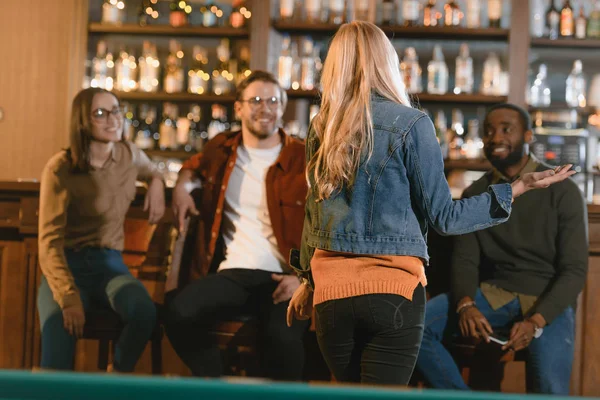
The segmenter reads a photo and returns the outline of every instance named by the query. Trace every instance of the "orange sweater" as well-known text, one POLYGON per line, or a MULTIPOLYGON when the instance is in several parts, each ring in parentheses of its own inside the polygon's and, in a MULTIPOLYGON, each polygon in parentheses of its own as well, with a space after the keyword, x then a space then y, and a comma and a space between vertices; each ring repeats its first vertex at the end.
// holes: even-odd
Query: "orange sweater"
POLYGON ((425 287, 427 283, 423 263, 420 258, 409 256, 385 255, 361 255, 316 249, 311 262, 312 274, 315 286, 314 297, 314 305, 330 300, 338 299, 369 294, 397 294, 411 300, 416 286, 420 283, 425 287))

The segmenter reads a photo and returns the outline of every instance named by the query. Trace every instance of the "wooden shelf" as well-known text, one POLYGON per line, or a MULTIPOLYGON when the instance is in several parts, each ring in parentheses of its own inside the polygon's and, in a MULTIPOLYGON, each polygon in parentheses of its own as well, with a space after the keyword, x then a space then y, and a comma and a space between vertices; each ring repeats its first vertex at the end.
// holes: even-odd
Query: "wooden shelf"
POLYGON ((193 152, 179 151, 167 150, 143 150, 149 157, 156 157, 171 158, 185 160, 197 153, 193 152))
POLYGON ((546 38, 535 38, 531 40, 531 46, 535 48, 555 48, 559 47, 563 48, 580 49, 584 49, 588 48, 595 49, 600 49, 600 39, 560 39, 553 40, 546 38))
POLYGON ((235 100, 235 95, 231 94, 227 95, 201 95, 184 92, 180 93, 171 93, 159 92, 155 93, 137 92, 128 92, 112 91, 123 101, 134 101, 157 102, 182 102, 205 103, 233 103, 235 100))
POLYGON ((450 103, 473 104, 484 104, 486 105, 502 103, 507 101, 507 96, 494 96, 479 94, 455 94, 451 93, 440 95, 424 93, 410 95, 413 101, 420 103, 450 103))
POLYGON ((168 25, 154 25, 142 26, 135 24, 130 24, 114 25, 98 23, 90 23, 88 27, 88 32, 96 34, 119 34, 142 35, 169 36, 184 36, 207 37, 217 37, 246 38, 250 37, 248 29, 244 28, 216 27, 200 27, 190 26, 175 28, 168 25))
POLYGON ((466 160, 445 160, 444 165, 446 170, 458 169, 462 170, 479 171, 487 171, 492 168, 491 164, 486 159, 474 160, 464 159, 466 160))
POLYGON ((537 111, 546 112, 552 112, 571 111, 575 111, 581 115, 590 115, 595 113, 595 108, 591 106, 583 107, 571 107, 564 103, 558 103, 556 104, 552 104, 549 106, 543 106, 539 107, 533 106, 529 106, 528 108, 530 112, 539 112, 537 111))
POLYGON ((291 89, 287 90, 288 99, 295 98, 317 99, 320 95, 319 91, 315 89, 313 90, 296 90, 291 89))
MULTIPOLYGON (((509 30, 498 28, 474 28, 452 27, 429 27, 417 26, 413 27, 397 26, 379 26, 388 36, 399 39, 406 38, 439 39, 458 40, 456 39, 469 40, 484 40, 507 41, 509 36, 509 30)), ((273 21, 272 25, 275 30, 292 34, 314 34, 331 35, 335 33, 340 25, 333 24, 298 22, 287 22, 273 21)))

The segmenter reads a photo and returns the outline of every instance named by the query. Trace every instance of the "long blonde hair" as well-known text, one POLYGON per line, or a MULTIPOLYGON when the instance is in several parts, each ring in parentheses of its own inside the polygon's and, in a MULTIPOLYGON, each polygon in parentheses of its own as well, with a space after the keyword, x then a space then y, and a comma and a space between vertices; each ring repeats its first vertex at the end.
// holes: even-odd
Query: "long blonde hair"
POLYGON ((328 198, 345 184, 351 186, 361 160, 361 156, 365 150, 368 158, 372 154, 374 143, 373 125, 371 109, 371 93, 375 92, 390 100, 410 107, 410 101, 407 96, 399 66, 398 56, 393 46, 382 30, 372 23, 360 21, 355 21, 341 26, 332 39, 324 65, 321 79, 322 93, 321 110, 313 119, 312 126, 319 140, 319 147, 309 162, 307 168, 307 181, 312 174, 317 202, 328 198))

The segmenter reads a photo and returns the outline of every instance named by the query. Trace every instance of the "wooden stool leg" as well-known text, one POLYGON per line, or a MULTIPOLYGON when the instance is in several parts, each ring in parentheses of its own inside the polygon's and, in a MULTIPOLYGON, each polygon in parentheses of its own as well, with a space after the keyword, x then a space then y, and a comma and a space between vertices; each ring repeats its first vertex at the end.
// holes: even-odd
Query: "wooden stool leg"
POLYGON ((152 374, 155 375, 162 375, 162 335, 158 334, 152 338, 151 343, 151 352, 152 374))
POLYGON ((110 341, 106 340, 99 340, 98 361, 98 369, 101 370, 106 371, 108 366, 109 352, 109 347, 110 341))

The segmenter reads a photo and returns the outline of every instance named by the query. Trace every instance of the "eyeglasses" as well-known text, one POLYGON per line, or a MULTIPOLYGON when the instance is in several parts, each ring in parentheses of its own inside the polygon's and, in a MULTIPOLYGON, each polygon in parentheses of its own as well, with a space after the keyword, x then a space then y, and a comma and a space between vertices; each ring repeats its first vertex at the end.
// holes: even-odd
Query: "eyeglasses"
POLYGON ((102 122, 108 122, 109 118, 111 114, 117 119, 123 119, 124 111, 123 107, 116 107, 111 110, 107 110, 103 108, 99 108, 92 111, 92 118, 97 121, 102 122))
POLYGON ((237 101, 243 102, 247 102, 250 106, 252 108, 258 108, 263 103, 269 108, 274 109, 278 107, 280 103, 280 99, 278 97, 272 96, 274 97, 263 98, 256 96, 258 97, 252 97, 248 99, 243 100, 239 100, 237 101))

